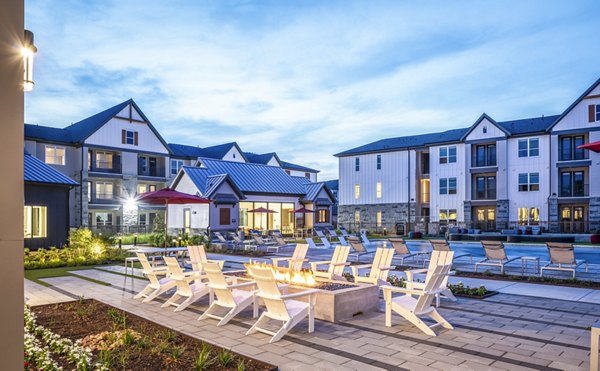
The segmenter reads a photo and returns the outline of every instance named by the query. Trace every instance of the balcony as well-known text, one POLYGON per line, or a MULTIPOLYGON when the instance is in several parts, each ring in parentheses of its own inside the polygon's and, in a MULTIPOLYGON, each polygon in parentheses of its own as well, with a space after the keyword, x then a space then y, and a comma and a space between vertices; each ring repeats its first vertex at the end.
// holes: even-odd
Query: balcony
POLYGON ((88 199, 89 203, 94 204, 118 204, 121 202, 118 196, 112 193, 99 193, 93 192, 89 198, 88 199))
POLYGON ((572 197, 589 197, 589 184, 582 184, 578 185, 576 184, 572 186, 568 185, 563 187, 561 184, 559 192, 559 197, 563 197, 567 198, 572 197))
POLYGON ((96 161, 90 164, 92 165, 87 169, 91 172, 103 173, 116 174, 121 174, 122 170, 121 163, 114 161, 110 162, 102 161, 96 161))
POLYGON ((472 200, 496 200, 497 195, 496 194, 496 189, 478 190, 474 189, 472 193, 472 200))
POLYGON ((138 176, 155 177, 166 178, 166 173, 165 158, 144 156, 140 156, 138 159, 138 176))

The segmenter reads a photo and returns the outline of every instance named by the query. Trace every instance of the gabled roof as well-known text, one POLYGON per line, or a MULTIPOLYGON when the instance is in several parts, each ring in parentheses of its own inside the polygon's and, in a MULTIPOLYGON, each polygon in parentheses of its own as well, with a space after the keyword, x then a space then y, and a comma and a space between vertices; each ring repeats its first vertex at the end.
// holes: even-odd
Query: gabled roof
POLYGON ((208 176, 206 179, 206 188, 203 195, 208 198, 213 198, 216 194, 216 192, 219 188, 224 182, 228 182, 229 184, 241 200, 245 198, 243 193, 237 186, 230 177, 226 174, 220 174, 218 175, 208 176))
POLYGON ((321 171, 314 169, 303 166, 288 162, 284 161, 280 161, 282 168, 289 170, 293 170, 305 172, 318 173, 321 171))
POLYGON ((34 156, 25 151, 24 156, 24 181, 32 183, 53 184, 59 185, 74 186, 80 185, 78 183, 40 160, 34 156))
POLYGON ((600 78, 597 80, 582 94, 559 116, 552 125, 550 125, 545 131, 550 132, 555 125, 571 111, 591 92, 599 85, 600 85, 600 78))
POLYGON ((325 181, 325 183, 329 189, 333 191, 334 190, 339 190, 339 180, 335 179, 337 180, 331 180, 325 181))
POLYGON ((67 144, 81 144, 94 133, 130 104, 134 107, 149 127, 169 152, 170 148, 139 107, 132 99, 128 100, 89 117, 64 128, 57 128, 37 125, 25 124, 25 138, 43 141, 56 142, 67 144))
POLYGON ((235 147, 247 163, 248 161, 244 153, 236 142, 227 143, 203 148, 204 153, 204 157, 215 159, 222 159, 231 149, 235 147))
POLYGON ((173 156, 176 157, 197 158, 202 157, 208 157, 201 147, 186 145, 181 144, 169 143, 168 146, 170 149, 173 156))
POLYGON ((330 189, 326 186, 325 182, 317 182, 313 183, 305 184, 306 194, 302 199, 302 201, 312 201, 312 202, 316 201, 318 194, 324 189, 332 201, 335 201, 336 199, 330 189))
POLYGON ((465 140, 468 135, 484 120, 487 120, 503 132, 506 136, 510 136, 510 132, 500 125, 493 119, 485 113, 483 113, 467 131, 461 138, 461 140, 465 140))
POLYGON ((558 115, 553 115, 549 116, 545 116, 530 118, 509 121, 499 122, 496 123, 507 131, 512 135, 521 135, 539 133, 544 133, 548 127, 554 123, 560 116, 558 115))
POLYGON ((206 184, 208 177, 218 175, 227 174, 239 189, 242 193, 268 194, 305 195, 305 190, 301 183, 286 174, 282 168, 258 164, 227 161, 205 158, 201 158, 202 167, 197 167, 183 166, 184 171, 191 179, 201 192, 205 193, 208 188, 206 184))
POLYGON ((249 162, 254 163, 267 165, 271 160, 273 157, 277 160, 280 165, 281 161, 275 152, 260 154, 253 153, 249 152, 246 152, 244 153, 249 162))

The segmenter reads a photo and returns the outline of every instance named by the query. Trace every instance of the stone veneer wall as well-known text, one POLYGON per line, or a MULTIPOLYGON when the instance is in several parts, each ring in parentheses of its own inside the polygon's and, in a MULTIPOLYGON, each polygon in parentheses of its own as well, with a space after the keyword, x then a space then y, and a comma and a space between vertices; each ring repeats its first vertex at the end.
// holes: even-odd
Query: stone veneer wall
POLYGON ((558 198, 555 196, 549 197, 548 202, 549 211, 548 218, 548 231, 551 233, 560 233, 559 215, 558 198))
POLYGON ((589 202, 589 233, 600 233, 600 197, 590 197, 589 202))
POLYGON ((496 205, 496 229, 498 230, 507 229, 509 222, 509 207, 510 203, 509 200, 497 200, 496 205))
MULTIPOLYGON (((338 205, 338 225, 354 230, 358 226, 355 226, 355 210, 360 210, 360 227, 373 232, 376 228, 381 229, 385 228, 392 233, 395 233, 396 227, 396 223, 407 223, 409 211, 408 203, 398 203, 396 204, 343 205, 338 205), (377 228, 376 223, 376 217, 377 211, 382 211, 381 227, 377 228)), ((416 207, 415 203, 410 203, 411 229, 415 229, 415 217, 416 207)))

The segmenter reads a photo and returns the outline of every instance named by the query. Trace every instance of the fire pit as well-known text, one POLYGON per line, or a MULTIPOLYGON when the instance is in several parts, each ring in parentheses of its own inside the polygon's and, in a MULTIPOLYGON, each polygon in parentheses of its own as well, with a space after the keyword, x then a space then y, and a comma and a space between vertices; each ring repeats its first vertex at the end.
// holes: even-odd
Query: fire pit
MULTIPOLYGON (((260 264, 265 267, 271 267, 277 280, 281 282, 290 284, 288 291, 290 293, 295 293, 309 288, 321 290, 317 294, 315 306, 315 318, 331 322, 337 322, 347 320, 364 313, 376 311, 379 298, 379 290, 377 286, 365 284, 355 284, 350 282, 325 280, 319 278, 315 278, 310 271, 306 271, 289 273, 283 270, 279 270, 270 265, 260 264)), ((240 280, 251 280, 246 271, 239 271, 235 272, 225 272, 229 275, 232 274, 238 276, 240 280)), ((307 298, 299 298, 298 300, 307 300, 307 298)))

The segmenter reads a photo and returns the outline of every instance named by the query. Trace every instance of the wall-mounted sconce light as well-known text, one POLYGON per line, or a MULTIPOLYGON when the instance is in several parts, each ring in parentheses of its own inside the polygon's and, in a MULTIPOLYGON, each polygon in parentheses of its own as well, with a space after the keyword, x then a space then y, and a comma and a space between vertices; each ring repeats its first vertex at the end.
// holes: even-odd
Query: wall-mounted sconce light
POLYGON ((37 49, 34 43, 34 34, 28 30, 24 30, 24 43, 21 52, 23 57, 24 69, 24 75, 23 88, 25 92, 32 91, 34 86, 33 75, 33 66, 34 56, 37 51, 37 49))

